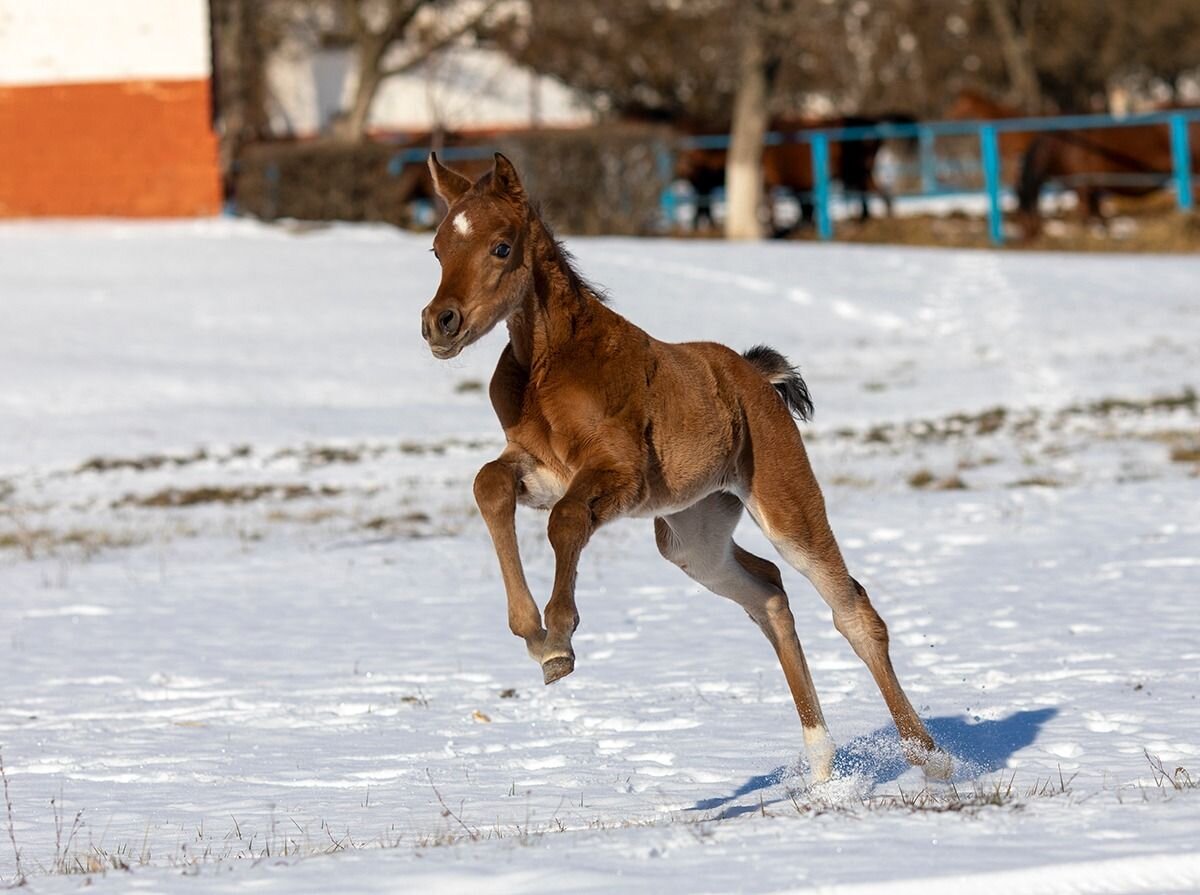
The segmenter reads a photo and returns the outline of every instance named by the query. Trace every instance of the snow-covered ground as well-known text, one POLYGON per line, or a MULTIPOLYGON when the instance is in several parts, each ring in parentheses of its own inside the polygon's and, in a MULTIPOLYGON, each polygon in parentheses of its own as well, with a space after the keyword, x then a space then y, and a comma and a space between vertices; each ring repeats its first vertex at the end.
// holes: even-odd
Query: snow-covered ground
MULTIPOLYGON (((580 563, 578 671, 548 689, 508 627, 494 556, 469 494, 474 471, 501 448, 500 434, 482 390, 502 341, 498 333, 451 363, 434 362, 421 342, 417 315, 437 284, 427 238, 360 226, 298 231, 217 220, 196 224, 15 224, 0 226, 0 735, 12 811, 0 814, 0 882, 17 875, 9 825, 34 892, 74 891, 83 881, 50 870, 110 867, 92 891, 515 891, 1156 892, 1200 889, 1200 772, 1200 261, 1190 258, 1067 256, 783 244, 741 246, 691 241, 573 240, 582 269, 611 292, 616 308, 661 338, 774 344, 804 367, 818 410, 805 435, 846 555, 890 626, 897 670, 937 738, 960 758, 953 786, 930 784, 903 763, 879 693, 802 577, 784 573, 814 676, 839 749, 835 782, 809 786, 796 717, 770 646, 735 606, 703 591, 658 557, 647 521, 620 522, 598 533, 580 563)), ((521 511, 522 548, 534 593, 546 594, 552 572, 542 516, 521 511)), ((762 536, 746 524, 738 540, 770 556, 762 536)))

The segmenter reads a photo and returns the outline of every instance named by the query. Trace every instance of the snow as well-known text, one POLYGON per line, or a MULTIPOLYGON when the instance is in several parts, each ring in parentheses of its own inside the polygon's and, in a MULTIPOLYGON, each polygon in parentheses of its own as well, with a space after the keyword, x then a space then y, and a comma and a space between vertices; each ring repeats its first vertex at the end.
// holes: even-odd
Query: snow
MULTIPOLYGON (((897 671, 935 736, 959 758, 952 791, 905 765, 880 695, 804 579, 784 571, 798 626, 838 751, 834 782, 809 785, 799 725, 771 649, 736 606, 704 592, 658 556, 646 520, 623 521, 598 532, 580 564, 577 672, 548 688, 508 627, 494 556, 471 499, 472 475, 502 444, 483 390, 503 338, 498 333, 450 363, 433 361, 419 336, 418 313, 437 285, 427 237, 351 225, 313 230, 214 222, 0 225, 0 748, 12 796, 12 829, 34 892, 75 891, 82 878, 52 873, 57 853, 109 866, 92 891, 420 891, 498 893, 538 890, 1153 892, 1200 889, 1200 792, 1161 779, 1145 754, 1200 779, 1200 616, 1196 611, 1200 543, 1199 406, 1200 260, 1184 257, 1111 257, 686 241, 570 240, 584 271, 611 291, 615 307, 661 338, 773 344, 803 366, 818 412, 804 431, 844 553, 890 627, 897 671)), ((542 514, 520 511, 521 547, 534 594, 547 594, 552 571, 542 514)), ((0 881, 17 872, 1 816, 0 881)), ((747 523, 737 537, 749 549, 771 556, 763 537, 747 523)))

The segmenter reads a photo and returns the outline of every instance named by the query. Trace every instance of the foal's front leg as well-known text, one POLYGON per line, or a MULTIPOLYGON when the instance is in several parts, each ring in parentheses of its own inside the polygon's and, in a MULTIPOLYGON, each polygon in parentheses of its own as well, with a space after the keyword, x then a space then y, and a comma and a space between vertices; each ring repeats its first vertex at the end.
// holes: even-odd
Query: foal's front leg
POLYGON ((525 640, 530 656, 541 664, 546 631, 542 627, 540 614, 527 584, 520 557, 515 525, 517 486, 519 478, 519 458, 507 452, 481 468, 475 480, 474 491, 477 504, 488 528, 498 557, 507 597, 509 625, 512 632, 525 640))
POLYGON ((555 578, 551 597, 545 608, 546 637, 541 659, 545 684, 550 684, 574 671, 574 654, 570 641, 579 621, 574 595, 577 564, 583 548, 596 528, 627 510, 638 494, 637 477, 623 470, 611 468, 585 468, 576 473, 564 495, 553 507, 548 526, 548 537, 556 557, 555 578))

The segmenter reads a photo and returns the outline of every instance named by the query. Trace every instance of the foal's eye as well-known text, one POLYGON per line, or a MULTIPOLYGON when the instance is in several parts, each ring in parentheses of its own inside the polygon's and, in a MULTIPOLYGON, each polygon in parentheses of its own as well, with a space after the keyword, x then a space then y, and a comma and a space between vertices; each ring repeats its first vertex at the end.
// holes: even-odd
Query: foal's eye
POLYGON ((507 243, 500 242, 492 251, 492 254, 500 258, 505 258, 509 256, 511 248, 507 243))

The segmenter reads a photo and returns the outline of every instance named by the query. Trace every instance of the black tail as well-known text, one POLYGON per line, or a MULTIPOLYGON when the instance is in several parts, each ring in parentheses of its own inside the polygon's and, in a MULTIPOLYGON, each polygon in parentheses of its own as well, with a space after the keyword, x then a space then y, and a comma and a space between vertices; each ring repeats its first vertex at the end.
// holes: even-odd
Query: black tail
POLYGON ((808 388, 799 371, 779 352, 765 345, 757 345, 742 354, 775 388, 792 414, 801 420, 810 420, 813 414, 813 404, 808 388))

